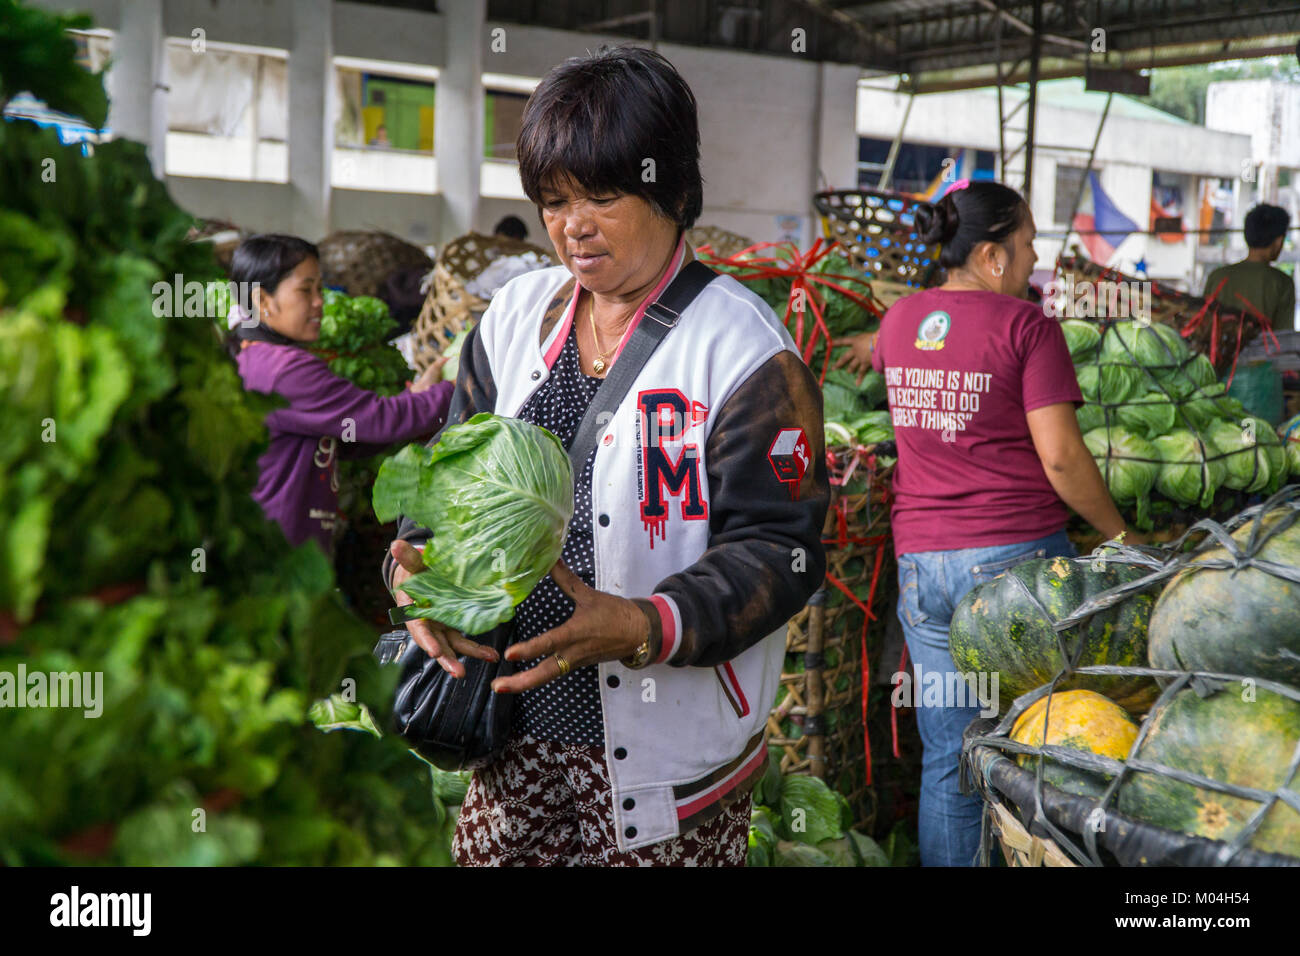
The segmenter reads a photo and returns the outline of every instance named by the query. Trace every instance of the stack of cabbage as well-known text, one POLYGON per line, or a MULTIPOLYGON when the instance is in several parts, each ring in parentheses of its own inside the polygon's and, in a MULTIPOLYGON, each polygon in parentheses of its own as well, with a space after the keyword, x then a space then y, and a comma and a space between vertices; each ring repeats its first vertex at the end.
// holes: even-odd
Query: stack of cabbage
POLYGON ((1137 528, 1153 528, 1151 494, 1185 508, 1209 511, 1220 488, 1248 494, 1272 493, 1285 482, 1289 464, 1281 442, 1268 423, 1252 416, 1216 380, 1214 368, 1204 355, 1192 355, 1175 328, 1119 319, 1098 324, 1072 319, 1061 322, 1086 404, 1077 413, 1085 443, 1094 456, 1117 505, 1133 509, 1137 528))

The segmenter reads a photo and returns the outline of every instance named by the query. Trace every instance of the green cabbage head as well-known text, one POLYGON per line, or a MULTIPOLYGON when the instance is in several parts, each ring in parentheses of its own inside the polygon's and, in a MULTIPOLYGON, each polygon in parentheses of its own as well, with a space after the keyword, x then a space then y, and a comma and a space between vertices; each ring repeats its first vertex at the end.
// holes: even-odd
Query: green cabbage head
POLYGON ((1133 504, 1137 505, 1137 520, 1140 526, 1148 524, 1149 496, 1161 467, 1159 454, 1151 443, 1119 426, 1100 428, 1090 431, 1083 436, 1084 443, 1096 461, 1113 499, 1120 505, 1133 504))
POLYGON ((1067 319, 1060 322, 1072 360, 1077 363, 1095 358, 1096 350, 1101 339, 1101 332, 1095 324, 1077 319, 1067 319))
POLYGON ((1140 389, 1146 373, 1140 369, 1122 365, 1092 364, 1076 365, 1076 374, 1081 392, 1085 401, 1105 405, 1115 405, 1123 402, 1140 389))
POLYGON ((1157 323, 1145 325, 1130 320, 1117 322, 1108 329, 1103 337, 1100 356, 1103 363, 1135 365, 1147 368, 1178 366, 1189 356, 1189 350, 1178 331, 1170 326, 1157 323))
POLYGON ((1152 441, 1162 462, 1156 480, 1156 490, 1169 499, 1184 505, 1198 505, 1202 508, 1209 508, 1218 489, 1224 483, 1226 469, 1217 446, 1205 435, 1183 429, 1177 429, 1167 435, 1158 437, 1152 441))
POLYGON ((1150 439, 1170 431, 1175 423, 1175 407, 1168 397, 1159 392, 1151 391, 1130 399, 1114 410, 1119 423, 1141 437, 1150 439))
POLYGON ((558 439, 547 430, 516 419, 481 413, 460 425, 447 428, 433 447, 408 446, 382 464, 372 498, 377 519, 387 523, 402 513, 434 533, 423 553, 427 569, 409 578, 400 588, 416 602, 410 616, 432 619, 471 635, 481 634, 514 617, 514 610, 559 559, 573 507, 573 479, 569 457, 558 439))
POLYGON ((1224 456, 1223 460, 1226 470, 1224 485, 1229 488, 1249 493, 1264 491, 1270 494, 1280 487, 1287 471, 1286 454, 1280 440, 1266 421, 1251 416, 1246 416, 1237 423, 1216 420, 1209 428, 1209 435, 1224 456))
POLYGON ((1205 355, 1199 354, 1179 368, 1157 368, 1151 373, 1160 387, 1175 399, 1182 399, 1192 394, 1199 388, 1215 384, 1217 380, 1214 368, 1205 355))
POLYGON ((1186 397, 1179 405, 1181 416, 1178 423, 1184 427, 1189 426, 1197 430, 1206 430, 1214 422, 1230 422, 1239 423, 1247 414, 1239 400, 1226 394, 1226 388, 1221 384, 1216 382, 1199 388, 1186 397))
POLYGON ((1086 403, 1076 410, 1076 415, 1080 431, 1085 434, 1093 429, 1107 426, 1107 418, 1106 411, 1101 405, 1086 403))

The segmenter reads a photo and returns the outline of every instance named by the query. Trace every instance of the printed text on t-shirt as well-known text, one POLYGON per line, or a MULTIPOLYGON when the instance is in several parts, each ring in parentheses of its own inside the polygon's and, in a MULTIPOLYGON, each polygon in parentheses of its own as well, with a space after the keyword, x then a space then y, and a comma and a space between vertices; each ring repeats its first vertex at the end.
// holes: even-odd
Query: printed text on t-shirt
POLYGON ((904 367, 886 367, 886 380, 889 406, 894 427, 916 427, 933 430, 964 431, 980 408, 980 395, 989 393, 992 377, 990 373, 904 367))

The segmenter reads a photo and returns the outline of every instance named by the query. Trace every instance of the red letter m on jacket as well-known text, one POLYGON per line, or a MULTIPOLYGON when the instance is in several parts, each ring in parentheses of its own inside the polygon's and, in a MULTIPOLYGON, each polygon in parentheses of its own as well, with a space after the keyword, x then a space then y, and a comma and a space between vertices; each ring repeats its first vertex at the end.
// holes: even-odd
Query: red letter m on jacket
POLYGON ((707 518, 707 509, 701 491, 699 446, 682 442, 685 431, 704 420, 701 414, 692 414, 692 403, 677 389, 642 391, 638 396, 643 472, 641 514, 644 526, 649 530, 652 549, 656 533, 662 540, 666 535, 669 498, 680 498, 681 517, 685 520, 702 520, 707 518))

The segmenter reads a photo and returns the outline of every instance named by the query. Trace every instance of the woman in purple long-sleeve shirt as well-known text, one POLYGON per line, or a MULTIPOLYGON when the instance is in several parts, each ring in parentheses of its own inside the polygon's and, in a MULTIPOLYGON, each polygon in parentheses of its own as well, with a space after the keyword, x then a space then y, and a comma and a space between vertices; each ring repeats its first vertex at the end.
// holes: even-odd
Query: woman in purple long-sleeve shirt
POLYGON ((268 449, 259 460, 259 480, 252 495, 269 518, 277 522, 293 545, 314 538, 329 555, 337 513, 337 460, 372 456, 385 445, 432 434, 444 423, 453 385, 438 381, 442 361, 435 363, 402 394, 384 398, 334 375, 323 360, 300 346, 319 338, 322 303, 318 248, 294 236, 262 235, 245 240, 234 253, 230 274, 238 289, 253 289, 245 306, 236 306, 238 320, 233 332, 239 348, 236 359, 244 385, 248 390, 281 395, 289 406, 272 412, 265 419, 271 435, 268 449))

